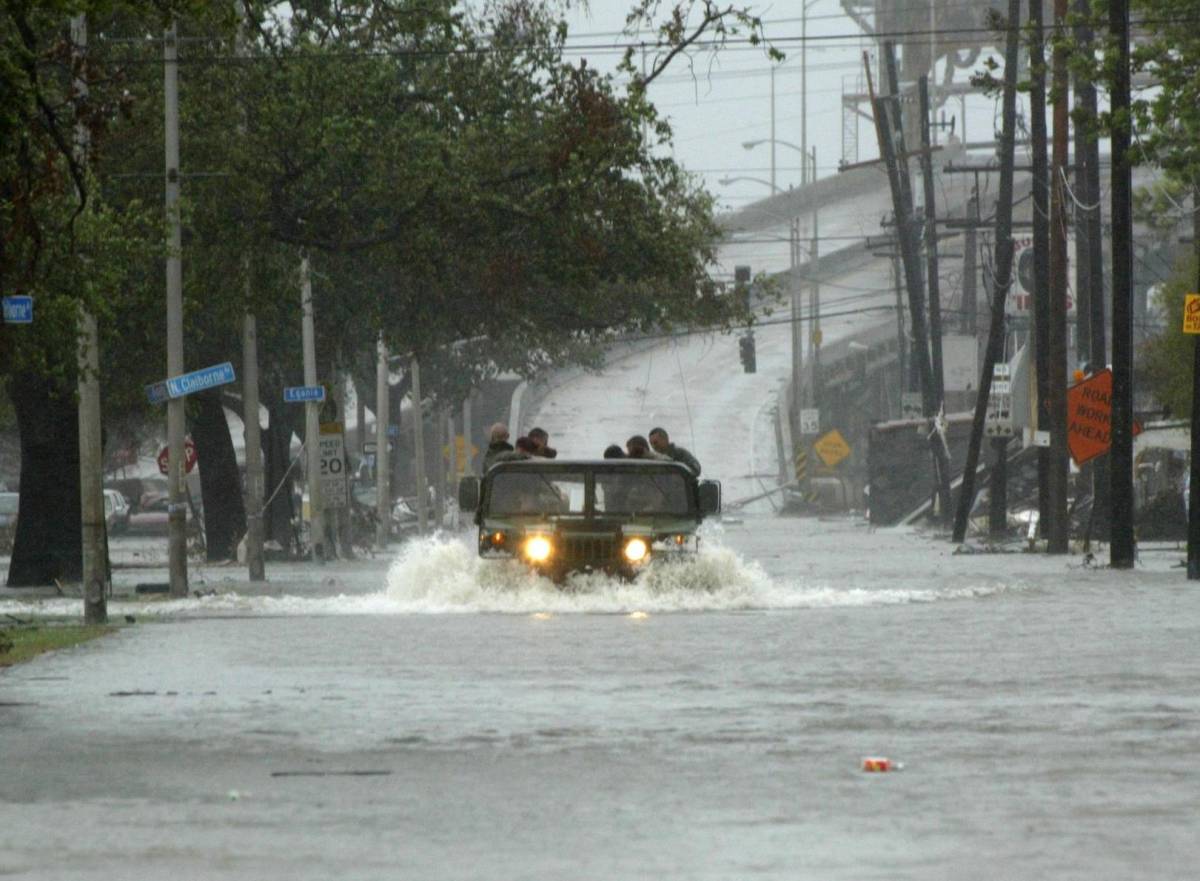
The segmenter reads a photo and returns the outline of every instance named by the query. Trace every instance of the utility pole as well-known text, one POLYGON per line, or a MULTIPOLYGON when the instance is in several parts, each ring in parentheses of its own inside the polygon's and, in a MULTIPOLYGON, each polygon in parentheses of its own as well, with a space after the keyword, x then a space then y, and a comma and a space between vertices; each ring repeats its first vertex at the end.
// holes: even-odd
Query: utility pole
MULTIPOLYGON (((978 331, 977 288, 978 275, 977 260, 978 247, 976 226, 972 225, 964 229, 963 282, 962 308, 964 312, 960 326, 962 331, 974 337, 978 331)), ((978 178, 976 186, 967 204, 967 214, 978 224, 981 220, 979 204, 978 178)))
MULTIPOLYGON (((259 416, 260 403, 259 399, 256 316, 251 309, 252 290, 250 256, 247 252, 243 265, 245 276, 245 310, 243 314, 242 340, 243 414, 246 478, 246 509, 247 515, 246 560, 249 578, 253 582, 265 581, 263 510, 265 497, 261 439, 259 416)), ((246 43, 246 26, 247 12, 244 1, 236 4, 240 25, 237 31, 235 51, 240 58, 248 55, 246 43)), ((244 138, 246 128, 244 120, 239 124, 239 132, 244 138)))
POLYGON ((998 203, 996 210, 996 268, 988 340, 975 408, 971 434, 954 523, 953 540, 957 544, 965 541, 969 515, 974 502, 976 477, 994 365, 1003 353, 1005 303, 1012 272, 1013 254, 1012 230, 1014 143, 1017 73, 1019 42, 1021 0, 1009 0, 1006 38, 1000 157, 1001 166, 998 203))
MULTIPOLYGON (((895 215, 897 232, 909 303, 914 339, 914 353, 921 388, 923 416, 931 421, 937 414, 927 331, 923 280, 918 251, 917 229, 912 216, 912 194, 900 110, 900 93, 893 43, 885 41, 883 47, 889 93, 887 97, 875 98, 867 62, 868 89, 871 97, 881 155, 887 168, 895 215)), ((929 441, 939 499, 949 502, 949 463, 946 448, 938 432, 930 432, 929 441)))
POLYGON ((375 416, 376 420, 376 458, 377 522, 376 549, 382 551, 387 545, 390 532, 391 499, 390 484, 391 471, 388 433, 390 414, 388 349, 381 333, 377 343, 376 398, 375 416))
MULTIPOLYGON (((817 277, 819 258, 819 209, 814 208, 812 215, 812 231, 810 243, 809 265, 810 279, 810 319, 811 323, 810 354, 812 365, 812 391, 814 406, 819 409, 824 405, 823 380, 821 365, 821 356, 822 332, 821 325, 820 284, 817 277)), ((812 150, 812 170, 816 167, 816 146, 812 150)))
POLYGON ((777 148, 776 141, 776 113, 775 90, 775 74, 776 66, 773 61, 770 70, 770 181, 772 194, 777 193, 778 189, 776 184, 777 180, 776 152, 777 148))
MULTIPOLYGON (((1191 451, 1189 477, 1188 511, 1187 580, 1200 580, 1200 334, 1193 338, 1192 394, 1190 430, 1191 451)), ((1200 186, 1193 188, 1193 244, 1196 253, 1198 273, 1197 290, 1200 291, 1200 186)))
POLYGON ((463 472, 464 476, 474 474, 473 447, 472 393, 468 392, 462 403, 462 416, 465 462, 463 472))
POLYGON ((1110 105, 1116 120, 1111 136, 1112 258, 1112 357, 1113 365, 1111 425, 1110 480, 1111 524, 1110 565, 1117 569, 1131 569, 1135 562, 1133 461, 1132 440, 1133 400, 1132 179, 1130 156, 1131 124, 1127 117, 1130 104, 1130 45, 1129 0, 1112 0, 1109 7, 1111 36, 1117 47, 1116 66, 1110 105))
POLYGON ((414 428, 414 456, 416 491, 416 504, 419 530, 423 536, 428 530, 428 503, 424 438, 422 396, 420 382, 420 366, 415 354, 411 361, 411 370, 412 380, 411 387, 414 428))
POLYGON ((792 390, 791 401, 794 424, 798 425, 799 411, 802 405, 802 367, 803 335, 800 323, 800 289, 801 285, 800 270, 800 218, 791 218, 789 236, 790 251, 791 315, 791 380, 792 390))
MULTIPOLYGON (((1068 489, 1069 463, 1067 444, 1066 394, 1067 378, 1067 278, 1068 272, 1066 195, 1065 191, 1069 128, 1067 49, 1058 40, 1053 51, 1053 126, 1050 248, 1049 361, 1047 413, 1051 442, 1048 458, 1048 475, 1049 513, 1047 552, 1064 555, 1069 549, 1068 489)), ((1060 35, 1065 32, 1069 0, 1054 0, 1055 32, 1060 35)))
MULTIPOLYGON (((1099 147, 1098 138, 1084 125, 1078 125, 1076 164, 1082 175, 1080 198, 1084 203, 1081 223, 1077 224, 1077 239, 1086 243, 1086 282, 1082 277, 1079 286, 1081 295, 1076 307, 1082 316, 1087 303, 1088 331, 1087 361, 1095 371, 1107 366, 1105 302, 1105 278, 1103 263, 1099 147)), ((1087 537, 1098 527, 1103 535, 1109 535, 1109 457, 1102 456, 1090 462, 1093 502, 1087 537)), ((1076 91, 1085 119, 1098 119, 1098 101, 1095 83, 1087 76, 1077 79, 1076 91)), ((1082 22, 1077 37, 1081 52, 1090 55, 1095 37, 1086 19, 1090 14, 1090 0, 1076 0, 1078 13, 1082 22)))
MULTIPOLYGON (((168 228, 166 269, 167 311, 167 374, 170 379, 184 373, 181 244, 178 80, 177 36, 176 23, 173 19, 164 33, 165 160, 166 168, 166 191, 165 200, 168 228)), ((188 593, 186 548, 186 502, 184 490, 184 461, 185 403, 183 398, 172 398, 167 401, 168 455, 168 527, 169 593, 172 598, 185 598, 188 593)))
MULTIPOLYGON (((324 524, 320 486, 320 464, 319 403, 315 401, 305 401, 305 428, 306 462, 310 512, 310 544, 313 561, 324 561, 324 524)), ((301 279, 302 337, 305 385, 317 386, 315 339, 310 263, 306 253, 301 256, 300 275, 301 279)))
MULTIPOLYGON (((1043 0, 1029 0, 1030 40, 1030 135, 1032 155, 1032 205, 1034 277, 1033 313, 1034 327, 1034 370, 1037 403, 1034 429, 1042 428, 1049 415, 1046 409, 1050 401, 1050 252, 1049 173, 1047 163, 1046 88, 1044 38, 1043 0)), ((1050 518, 1050 450, 1039 446, 1036 451, 1038 483, 1038 502, 1039 522, 1044 529, 1050 518)))
MULTIPOLYGON (((102 425, 99 379, 99 341, 96 317, 84 303, 80 301, 77 349, 78 431, 81 505, 82 573, 85 624, 102 624, 107 622, 107 596, 109 588, 109 573, 103 489, 102 425)), ((76 124, 75 129, 75 157, 80 167, 87 168, 89 162, 90 132, 80 120, 88 98, 88 87, 85 68, 88 36, 86 15, 80 14, 71 18, 73 82, 76 124)))
MULTIPOLYGON (((925 231, 926 269, 930 328, 933 412, 939 419, 944 411, 944 374, 942 340, 942 324, 936 219, 936 196, 934 187, 931 134, 931 108, 928 77, 921 77, 919 81, 920 123, 922 154, 920 159, 922 171, 925 207, 925 231)), ((938 498, 940 519, 945 520, 950 517, 951 501, 950 480, 948 455, 934 455, 934 462, 938 470, 938 498)), ((933 65, 934 37, 931 32, 931 66, 933 65)), ((935 440, 940 444, 944 439, 939 435, 935 440)), ((934 17, 933 6, 931 2, 931 23, 934 17)))
MULTIPOLYGON (((256 316, 248 309, 243 315, 243 413, 246 471, 247 520, 246 559, 250 581, 265 581, 263 510, 265 500, 259 410, 256 316)), ((250 293, 250 279, 246 276, 247 298, 250 293)))

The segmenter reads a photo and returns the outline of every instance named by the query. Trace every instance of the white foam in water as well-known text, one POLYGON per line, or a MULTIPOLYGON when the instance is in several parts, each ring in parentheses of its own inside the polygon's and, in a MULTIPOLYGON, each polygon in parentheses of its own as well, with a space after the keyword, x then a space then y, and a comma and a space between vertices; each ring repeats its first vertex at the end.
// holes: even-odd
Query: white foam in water
MULTIPOLYGON (((472 546, 457 537, 436 536, 409 542, 387 572, 385 589, 378 593, 316 597, 288 595, 258 596, 230 592, 196 598, 147 602, 124 600, 109 603, 110 614, 146 617, 182 617, 236 615, 346 615, 551 612, 600 613, 787 609, 887 605, 980 597, 1026 586, 987 579, 975 584, 924 588, 900 587, 881 589, 773 579, 757 564, 710 540, 692 560, 652 565, 633 582, 601 574, 576 574, 560 587, 516 561, 480 559, 472 546)), ((40 601, 0 601, 0 615, 78 615, 79 600, 55 599, 40 601)))

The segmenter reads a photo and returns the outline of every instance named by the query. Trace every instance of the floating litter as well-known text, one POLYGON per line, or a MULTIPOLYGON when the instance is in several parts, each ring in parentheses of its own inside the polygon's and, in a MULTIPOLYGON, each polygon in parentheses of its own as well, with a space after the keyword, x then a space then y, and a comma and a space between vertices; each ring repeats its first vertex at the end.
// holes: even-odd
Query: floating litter
POLYGON ((535 620, 549 620, 552 616, 549 612, 535 612, 530 616, 535 620))
POLYGON ((643 611, 635 611, 630 613, 628 617, 632 619, 638 620, 647 619, 649 616, 649 614, 643 611))
POLYGON ((864 757, 862 760, 862 770, 866 772, 887 772, 900 770, 904 767, 901 763, 895 762, 886 757, 864 757))

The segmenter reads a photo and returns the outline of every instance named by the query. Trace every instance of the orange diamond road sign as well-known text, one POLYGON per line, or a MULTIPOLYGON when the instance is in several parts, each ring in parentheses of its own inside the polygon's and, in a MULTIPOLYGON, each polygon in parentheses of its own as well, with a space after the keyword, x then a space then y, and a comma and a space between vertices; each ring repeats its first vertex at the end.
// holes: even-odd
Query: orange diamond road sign
MULTIPOLYGON (((1109 451, 1111 443, 1111 410, 1112 370, 1104 369, 1068 389, 1067 401, 1068 411, 1068 429, 1067 438, 1070 455, 1077 465, 1081 465, 1109 451)), ((1132 434, 1137 435, 1142 431, 1140 424, 1134 421, 1132 434)))
POLYGON ((846 440, 837 429, 833 429, 816 440, 813 446, 814 450, 827 467, 834 467, 843 460, 851 453, 851 449, 846 440))
POLYGON ((1185 297, 1182 331, 1186 334, 1200 334, 1200 294, 1189 293, 1185 297))

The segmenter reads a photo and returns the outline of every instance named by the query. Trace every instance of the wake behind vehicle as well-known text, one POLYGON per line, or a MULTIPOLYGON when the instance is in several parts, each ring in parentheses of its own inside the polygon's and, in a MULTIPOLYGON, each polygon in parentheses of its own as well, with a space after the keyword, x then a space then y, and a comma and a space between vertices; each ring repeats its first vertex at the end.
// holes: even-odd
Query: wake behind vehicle
POLYGON ((498 463, 482 478, 466 477, 459 484, 460 510, 475 512, 480 556, 487 558, 516 558, 559 583, 574 571, 601 571, 631 579, 652 560, 676 558, 694 553, 698 546, 696 531, 704 518, 720 511, 720 482, 696 480, 691 471, 680 463, 629 459, 586 460, 534 459, 498 463))

